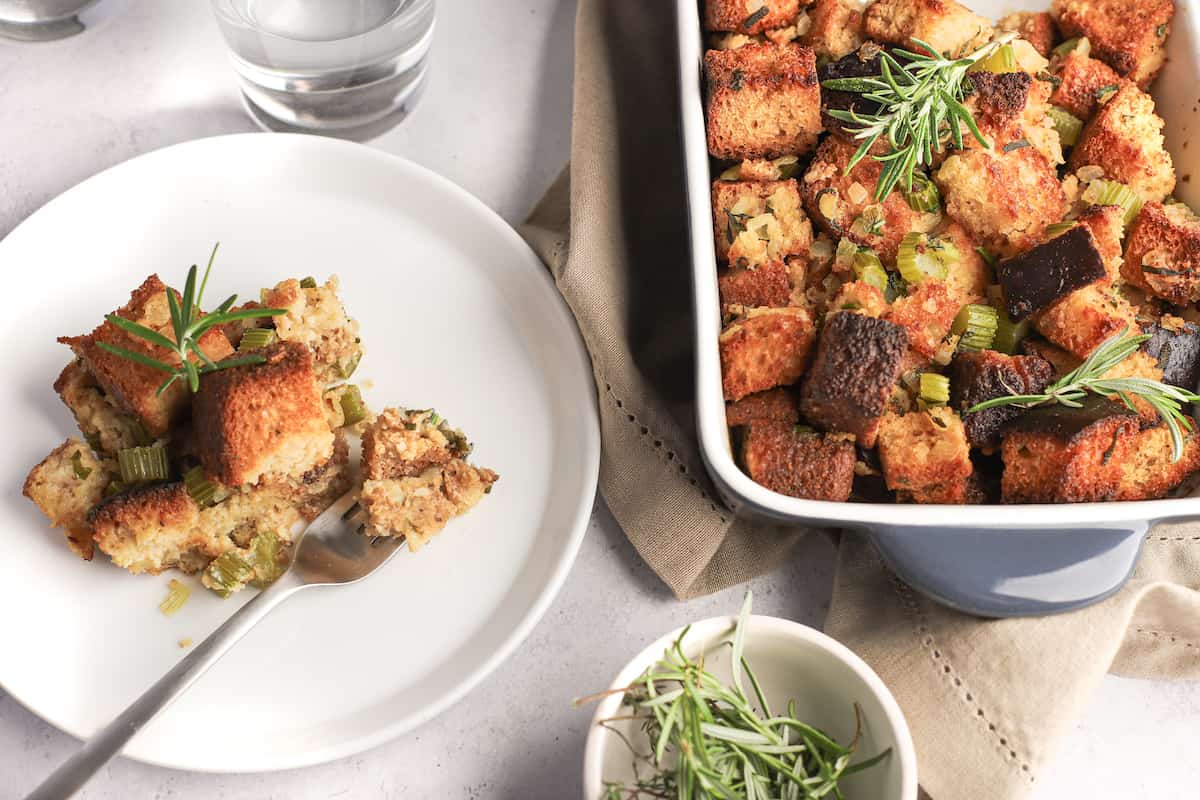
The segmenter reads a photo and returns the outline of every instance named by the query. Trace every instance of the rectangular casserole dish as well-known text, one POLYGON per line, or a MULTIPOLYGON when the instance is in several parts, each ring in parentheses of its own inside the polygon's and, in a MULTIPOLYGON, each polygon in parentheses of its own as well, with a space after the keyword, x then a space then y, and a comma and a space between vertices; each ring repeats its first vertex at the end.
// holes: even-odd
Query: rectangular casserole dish
MULTIPOLYGON (((752 481, 735 462, 726 425, 718 344, 720 319, 710 193, 712 180, 705 131, 702 65, 705 46, 700 11, 702 0, 676 0, 679 51, 681 127, 690 237, 695 315, 697 424, 702 458, 725 503, 736 513, 786 524, 845 528, 867 533, 889 565, 912 586, 944 603, 982 616, 1021 616, 1060 612, 1091 604, 1118 590, 1131 573, 1147 531, 1159 522, 1200 517, 1200 497, 1188 496, 1149 501, 1044 505, 916 505, 812 501, 778 494, 752 481)), ((1200 168, 1200 147, 1183 147, 1200 123, 1200 0, 1178 0, 1167 48, 1169 60, 1150 91, 1166 124, 1164 135, 1178 175, 1177 197, 1200 209, 1200 191, 1187 177, 1200 168)), ((1015 10, 1045 10, 1048 1, 965 0, 964 4, 993 20, 1015 10)))

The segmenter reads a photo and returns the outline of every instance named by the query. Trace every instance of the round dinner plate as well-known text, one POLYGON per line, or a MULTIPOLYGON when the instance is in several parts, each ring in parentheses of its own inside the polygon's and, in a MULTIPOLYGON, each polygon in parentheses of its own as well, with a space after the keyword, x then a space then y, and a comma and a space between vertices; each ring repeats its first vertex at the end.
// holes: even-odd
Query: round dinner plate
POLYGON ((215 241, 222 243, 204 303, 210 307, 234 292, 247 299, 287 277, 339 275, 346 308, 360 323, 366 354, 355 377, 371 406, 433 407, 473 439, 473 462, 498 470, 501 480, 487 498, 418 553, 403 553, 362 584, 300 593, 271 614, 188 692, 133 740, 124 754, 142 761, 191 770, 254 771, 296 767, 343 757, 383 742, 439 714, 494 670, 529 633, 563 582, 580 544, 594 499, 600 447, 592 376, 574 323, 542 264, 513 230, 477 199, 423 168, 360 145, 307 136, 252 134, 199 140, 147 154, 95 176, 50 202, 0 242, 0 261, 9 308, 0 321, 7 387, 0 405, 7 443, 0 514, 0 685, 33 712, 78 738, 93 734, 183 656, 180 639, 201 640, 250 596, 248 591, 223 601, 186 577, 193 598, 169 619, 157 610, 173 574, 133 576, 111 565, 99 551, 91 563, 79 560, 20 490, 27 471, 77 428, 50 386, 71 355, 55 338, 89 331, 151 272, 180 288, 189 264, 204 261, 215 241))

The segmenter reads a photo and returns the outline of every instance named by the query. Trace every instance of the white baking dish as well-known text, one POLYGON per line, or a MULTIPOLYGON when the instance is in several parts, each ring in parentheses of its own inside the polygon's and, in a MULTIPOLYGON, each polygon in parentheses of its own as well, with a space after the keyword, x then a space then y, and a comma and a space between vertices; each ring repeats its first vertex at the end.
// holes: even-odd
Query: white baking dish
MULTIPOLYGON (((706 144, 702 80, 703 37, 697 0, 677 0, 682 129, 695 305, 697 423, 702 454, 711 477, 734 512, 802 525, 836 526, 865 532, 897 573, 918 589, 950 605, 985 616, 1013 616, 1052 613, 1088 605, 1116 591, 1131 573, 1147 529, 1162 521, 1200 516, 1200 497, 1186 497, 1150 501, 1056 505, 950 506, 844 503, 798 499, 775 493, 753 482, 734 462, 725 420, 718 347, 720 319, 712 227, 710 163, 706 144)), ((1160 114, 1165 118, 1167 143, 1179 178, 1177 197, 1200 209, 1200 190, 1186 178, 1200 169, 1200 145, 1184 149, 1192 129, 1200 128, 1200 0, 1176 0, 1177 9, 1168 46, 1168 62, 1152 89, 1160 114)), ((974 11, 996 18, 1012 11, 1045 9, 1049 3, 967 0, 974 11)))

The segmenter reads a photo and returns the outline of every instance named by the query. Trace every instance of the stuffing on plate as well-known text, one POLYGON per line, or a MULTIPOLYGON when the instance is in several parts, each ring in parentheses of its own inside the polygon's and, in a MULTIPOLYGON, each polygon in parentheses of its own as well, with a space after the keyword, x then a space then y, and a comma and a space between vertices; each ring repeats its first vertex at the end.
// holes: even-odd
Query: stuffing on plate
POLYGON ((74 354, 53 387, 75 418, 82 436, 70 436, 29 473, 23 491, 65 535, 72 550, 87 561, 99 550, 129 572, 156 574, 170 568, 201 576, 202 583, 219 594, 270 583, 287 567, 295 527, 312 520, 361 480, 350 456, 352 438, 363 437, 365 485, 361 493, 371 535, 403 536, 414 551, 489 492, 498 474, 467 463, 468 439, 433 411, 385 411, 377 417, 364 405, 359 387, 348 382, 363 354, 358 323, 344 310, 335 277, 320 286, 313 278, 289 279, 261 292, 261 301, 234 307, 232 298, 207 316, 201 311, 192 270, 183 296, 153 274, 134 290, 129 300, 87 334, 60 338, 74 354))
POLYGON ((1055 0, 1048 11, 1018 11, 994 22, 955 0, 704 1, 707 140, 715 179, 711 194, 720 307, 719 359, 732 447, 745 473, 768 490, 806 499, 946 504, 1080 502, 1158 498, 1183 489, 1200 466, 1200 442, 1191 417, 1200 368, 1200 217, 1173 196, 1177 178, 1150 87, 1163 65, 1174 9, 1173 0, 1055 0))

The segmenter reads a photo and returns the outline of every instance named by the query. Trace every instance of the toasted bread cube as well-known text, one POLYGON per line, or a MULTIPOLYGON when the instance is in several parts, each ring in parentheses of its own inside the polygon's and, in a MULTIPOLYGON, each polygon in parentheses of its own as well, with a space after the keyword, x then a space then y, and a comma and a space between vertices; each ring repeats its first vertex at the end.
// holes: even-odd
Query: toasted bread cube
POLYGON ((334 436, 325 417, 320 390, 314 372, 312 355, 308 348, 296 342, 279 342, 259 351, 266 359, 264 363, 223 369, 204 375, 193 403, 193 418, 200 461, 209 477, 227 486, 254 485, 264 478, 274 480, 300 475, 328 460, 333 453, 334 436))
POLYGON ((854 434, 859 444, 868 448, 874 446, 879 425, 908 349, 908 338, 904 329, 890 322, 850 312, 838 312, 829 315, 825 320, 813 365, 802 387, 801 411, 805 419, 828 431, 854 434))
POLYGON ((111 479, 110 467, 100 461, 85 442, 69 437, 29 472, 23 487, 23 494, 35 503, 50 521, 52 527, 62 528, 72 550, 84 560, 92 560, 94 549, 91 526, 88 521, 89 511, 99 503, 111 479))
POLYGON ((370 479, 391 480, 418 475, 431 467, 444 465, 455 458, 464 458, 470 453, 471 447, 463 433, 453 428, 432 409, 418 410, 389 408, 384 410, 363 434, 362 457, 364 476, 370 479))
POLYGON ((1128 83, 1103 62, 1078 51, 1073 51, 1064 57, 1056 67, 1059 83, 1051 95, 1050 102, 1063 108, 1081 120, 1087 121, 1100 105, 1100 98, 1128 83))
POLYGON ((1137 416, 1122 405, 1102 398, 1088 397, 1080 409, 1057 405, 1043 406, 1027 411, 1009 424, 1001 446, 1004 469, 1002 480, 1002 496, 1005 503, 1049 503, 1105 501, 1115 499, 1119 492, 1124 462, 1130 455, 1130 445, 1142 425, 1137 416))
POLYGON ((1026 337, 1020 341, 1020 348, 1023 354, 1041 358, 1051 364, 1054 370, 1054 378, 1056 379, 1070 372, 1079 366, 1082 360, 1065 350, 1045 340, 1035 334, 1026 337))
POLYGON ((1100 167, 1108 178, 1125 184, 1146 203, 1160 202, 1175 189, 1175 173, 1171 158, 1164 148, 1163 121, 1155 112, 1154 103, 1150 96, 1131 85, 1125 83, 1085 126, 1068 162, 1072 171, 1091 164, 1100 167))
POLYGON ((810 22, 809 30, 800 38, 801 43, 811 48, 817 56, 837 60, 857 50, 865 39, 864 20, 862 11, 843 0, 817 0, 808 11, 810 22))
POLYGON ((464 514, 476 505, 498 479, 498 475, 490 470, 473 466, 456 457, 443 465, 430 467, 417 475, 395 479, 365 480, 361 495, 361 501, 368 514, 367 535, 404 537, 411 551, 418 551, 454 517, 464 514))
POLYGON ((1200 325, 1169 315, 1164 315, 1158 322, 1144 327, 1142 332, 1152 337, 1143 344, 1144 351, 1156 360, 1156 365, 1163 371, 1161 381, 1194 392, 1200 384, 1200 325))
MULTIPOLYGON (((1047 113, 1052 89, 1048 82, 1036 79, 1024 71, 997 73, 982 71, 972 74, 970 81, 971 92, 966 101, 967 108, 971 109, 981 132, 992 148, 1006 152, 1029 144, 1043 155, 1053 166, 1064 162, 1061 141, 1047 113)), ((963 126, 963 142, 966 149, 976 149, 980 147, 978 140, 963 126)))
POLYGON ((735 50, 706 52, 705 57, 708 95, 707 116, 709 152, 717 159, 734 160, 804 154, 815 148, 820 131, 820 94, 813 51, 797 44, 779 45, 769 43, 747 45, 735 50))
POLYGON ((102 453, 115 456, 120 449, 145 444, 147 434, 133 417, 110 402, 82 361, 74 358, 61 372, 53 387, 75 418, 78 426, 84 437, 102 453))
POLYGON ((1049 58, 1053 47, 1056 34, 1056 29, 1052 16, 1045 12, 1026 12, 1011 13, 999 20, 996 27, 999 31, 1015 32, 1026 41, 1044 58, 1049 58))
POLYGON ((930 44, 942 54, 954 57, 965 55, 987 43, 992 36, 992 25, 990 20, 977 14, 954 0, 878 0, 866 10, 865 27, 868 38, 909 48, 915 47, 911 40, 915 38, 930 44))
POLYGON ((1096 56, 1110 65, 1120 75, 1144 89, 1148 87, 1165 62, 1166 56, 1164 47, 1174 12, 1174 0, 1054 0, 1050 9, 1065 37, 1087 37, 1096 56))
POLYGON ((724 31, 748 34, 758 34, 773 29, 782 28, 794 23, 800 12, 801 0, 705 0, 704 26, 707 31, 724 31))
POLYGON ((789 423, 793 426, 800 421, 797 399, 791 391, 781 388, 774 389, 749 395, 735 402, 726 405, 726 421, 729 428, 744 426, 754 421, 773 421, 789 423))
POLYGON ((949 288, 961 298, 964 304, 978 302, 986 296, 987 288, 991 281, 991 270, 978 251, 979 244, 966 229, 952 219, 946 219, 934 233, 952 244, 959 254, 958 260, 948 265, 945 282, 949 288))
POLYGON ((1003 290, 1008 314, 1015 321, 1023 320, 1047 308, 1076 290, 1106 280, 1107 272, 1093 235, 1087 226, 1078 225, 1022 254, 998 263, 996 270, 997 277, 1003 290))
POLYGON ((1101 343, 1124 330, 1137 331, 1137 310, 1111 286, 1095 284, 1071 292, 1033 317, 1033 325, 1045 338, 1080 358, 1085 358, 1101 343))
POLYGON ((893 265, 900 242, 907 233, 913 230, 928 230, 937 219, 936 215, 926 215, 912 209, 899 191, 892 191, 881 204, 875 198, 882 165, 871 156, 864 157, 848 175, 844 171, 859 146, 830 135, 821 144, 801 183, 801 190, 805 208, 816 224, 835 238, 846 237, 858 244, 875 250, 884 263, 893 265), (882 215, 882 227, 874 234, 864 222, 867 209, 873 207, 882 215))
POLYGON ((756 267, 731 267, 719 272, 718 283, 723 317, 729 317, 748 307, 781 307, 789 305, 792 293, 790 269, 782 261, 772 261, 756 267))
POLYGON ((1049 362, 1037 356, 1011 356, 990 350, 957 353, 951 365, 950 376, 951 393, 950 406, 961 414, 966 437, 972 447, 995 448, 999 443, 999 434, 1005 424, 1020 415, 1021 409, 1011 406, 999 406, 968 414, 969 409, 988 400, 1013 394, 1034 394, 1042 392, 1054 378, 1055 370, 1049 362))
POLYGON ((1082 210, 1076 218, 1079 223, 1087 227, 1092 233, 1095 246, 1104 264, 1107 282, 1116 282, 1120 276, 1122 264, 1122 241, 1124 237, 1124 210, 1119 206, 1098 206, 1092 205, 1082 210))
POLYGON ((875 287, 860 281, 851 281, 842 285, 837 292, 829 302, 828 311, 850 311, 872 317, 881 318, 887 315, 890 311, 890 307, 884 295, 875 287))
POLYGON ((889 414, 884 417, 878 433, 878 448, 887 488, 902 494, 903 498, 919 503, 963 504, 968 501, 968 480, 973 472, 970 451, 962 420, 948 407, 937 407, 924 411, 915 411, 903 415, 889 414))
POLYGON ((1185 433, 1183 451, 1179 460, 1175 461, 1171 435, 1167 427, 1161 424, 1132 434, 1126 457, 1120 465, 1120 475, 1115 500, 1133 500, 1156 499, 1163 497, 1171 490, 1175 488, 1200 467, 1200 436, 1185 433))
POLYGON ((793 423, 770 420, 755 420, 748 425, 743 442, 742 455, 747 474, 756 482, 773 491, 790 496, 816 500, 845 501, 850 497, 854 475, 855 449, 852 437, 840 434, 823 434, 796 431, 793 423))
MULTIPOLYGON (((180 363, 178 356, 164 348, 132 335, 107 320, 89 334, 75 337, 60 337, 59 341, 68 345, 84 363, 106 395, 123 410, 136 416, 152 436, 164 436, 173 422, 186 415, 190 397, 185 381, 177 381, 160 395, 158 389, 166 377, 163 372, 109 352, 100 347, 101 343, 140 353, 173 366, 180 363)), ((114 313, 118 316, 152 329, 174 340, 174 336, 166 294, 167 288, 156 275, 151 275, 131 295, 129 302, 114 313)), ((218 328, 211 328, 198 339, 199 348, 212 360, 217 362, 234 352, 224 334, 218 328)))
POLYGON ((889 320, 905 329, 911 349, 931 359, 947 335, 954 320, 964 304, 962 297, 943 281, 928 279, 911 288, 909 294, 894 301, 889 320))
POLYGON ((356 368, 362 355, 358 322, 348 316, 338 294, 338 279, 334 275, 322 286, 304 289, 296 279, 286 279, 262 295, 265 307, 286 309, 287 313, 271 318, 280 341, 298 342, 308 347, 313 353, 315 372, 320 383, 324 385, 348 378, 356 368))
POLYGON ((1011 256, 1024 251, 1041 241, 1046 225, 1060 221, 1067 210, 1067 199, 1054 168, 1048 159, 1034 147, 1023 147, 1009 151, 971 149, 948 157, 934 176, 945 200, 946 212, 987 249, 1002 256, 1011 256))
POLYGON ((796 180, 790 180, 762 183, 718 181, 713 184, 712 197, 715 243, 718 260, 736 266, 756 266, 774 261, 781 261, 787 256, 806 253, 813 242, 812 227, 800 204, 800 195, 796 180))
POLYGON ((815 334, 815 326, 810 314, 802 308, 787 307, 750 309, 723 330, 719 338, 723 386, 726 400, 735 401, 752 393, 794 383, 800 378, 808 364, 815 334))
MULTIPOLYGON (((1161 382, 1163 378, 1163 371, 1157 363, 1157 359, 1144 349, 1136 351, 1103 374, 1104 379, 1135 378, 1156 382, 1161 382)), ((1157 410, 1146 400, 1138 394, 1131 394, 1130 398, 1135 409, 1142 420, 1143 427, 1158 424, 1160 420, 1157 410)), ((1112 401, 1120 400, 1119 395, 1108 396, 1112 401)))
POLYGON ((1177 305, 1184 305, 1200 300, 1200 219, 1185 205, 1176 203, 1167 205, 1151 201, 1143 207, 1129 232, 1122 273, 1126 280, 1152 294, 1177 305))

